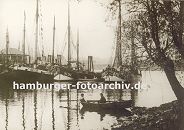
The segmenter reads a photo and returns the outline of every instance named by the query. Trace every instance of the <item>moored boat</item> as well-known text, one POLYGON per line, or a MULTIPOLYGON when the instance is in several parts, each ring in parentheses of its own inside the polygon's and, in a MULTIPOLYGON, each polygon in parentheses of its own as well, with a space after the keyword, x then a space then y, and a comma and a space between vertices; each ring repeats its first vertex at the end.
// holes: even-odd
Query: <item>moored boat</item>
POLYGON ((0 78, 6 80, 4 81, 14 82, 12 81, 21 82, 37 82, 35 81, 44 82, 52 82, 54 77, 55 76, 51 73, 47 71, 36 69, 28 67, 21 67, 15 66, 17 67, 10 68, 6 71, 0 73, 0 78))

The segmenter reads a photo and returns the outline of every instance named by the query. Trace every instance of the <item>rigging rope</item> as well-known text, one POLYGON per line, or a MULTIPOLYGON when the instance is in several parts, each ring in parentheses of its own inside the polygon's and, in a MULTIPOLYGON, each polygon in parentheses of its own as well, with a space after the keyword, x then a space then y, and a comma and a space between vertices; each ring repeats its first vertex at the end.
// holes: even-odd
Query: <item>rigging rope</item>
MULTIPOLYGON (((71 40, 70 41, 72 46, 70 47, 72 47, 70 51, 71 55, 71 60, 75 61, 73 60, 75 59, 73 55, 72 57, 73 54, 72 51, 73 53, 72 49, 75 49, 73 50, 77 51, 77 47, 74 43, 73 38, 72 36, 74 35, 71 35, 71 40)), ((67 40, 68 29, 65 34, 64 40, 64 44, 62 52, 62 56, 64 56, 64 52, 66 48, 66 46, 68 42, 69 41, 65 41, 67 40)), ((72 30, 71 33, 72 34, 72 30)))
POLYGON ((61 55, 63 56, 64 55, 64 51, 66 47, 67 42, 65 42, 67 35, 67 30, 66 30, 63 42, 64 44, 63 51, 62 49, 61 55))

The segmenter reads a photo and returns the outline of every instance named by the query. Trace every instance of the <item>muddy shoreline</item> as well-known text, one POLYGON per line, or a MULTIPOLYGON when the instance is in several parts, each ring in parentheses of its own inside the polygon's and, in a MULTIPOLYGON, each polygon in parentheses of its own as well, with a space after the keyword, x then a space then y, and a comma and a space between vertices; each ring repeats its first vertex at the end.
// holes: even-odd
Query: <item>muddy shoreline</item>
POLYGON ((176 101, 171 102, 161 105, 158 107, 147 108, 145 107, 136 107, 132 108, 132 114, 134 115, 124 118, 122 118, 118 119, 118 124, 112 126, 112 130, 184 130, 184 101, 180 102, 176 100, 176 101))

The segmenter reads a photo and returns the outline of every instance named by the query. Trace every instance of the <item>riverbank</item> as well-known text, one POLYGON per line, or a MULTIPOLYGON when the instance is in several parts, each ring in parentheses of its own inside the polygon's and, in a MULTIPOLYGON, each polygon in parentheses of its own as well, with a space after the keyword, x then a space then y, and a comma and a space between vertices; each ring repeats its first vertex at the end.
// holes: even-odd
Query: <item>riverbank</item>
POLYGON ((162 105, 158 107, 147 108, 145 107, 136 107, 132 109, 132 111, 133 115, 129 117, 118 119, 118 121, 119 123, 113 126, 112 130, 184 130, 184 102, 172 101, 174 102, 167 103, 162 105))

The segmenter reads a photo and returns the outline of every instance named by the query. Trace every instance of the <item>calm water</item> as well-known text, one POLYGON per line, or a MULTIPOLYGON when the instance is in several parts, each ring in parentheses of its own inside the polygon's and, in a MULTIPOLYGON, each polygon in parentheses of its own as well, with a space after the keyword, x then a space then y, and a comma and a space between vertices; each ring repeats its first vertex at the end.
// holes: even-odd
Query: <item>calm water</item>
MULTIPOLYGON (((134 98, 136 106, 145 106, 147 107, 158 106, 163 103, 169 102, 176 99, 171 89, 168 81, 164 73, 159 71, 150 72, 146 71, 142 73, 142 79, 141 83, 148 88, 145 90, 140 90, 132 95, 131 95, 130 91, 123 91, 121 94, 119 91, 101 90, 73 90, 68 94, 64 91, 49 90, 31 91, 13 91, 6 88, 11 87, 6 84, 1 83, 0 96, 0 130, 63 130, 110 130, 113 125, 118 123, 118 118, 127 118, 123 113, 119 114, 108 114, 93 112, 80 112, 81 105, 76 101, 66 102, 66 98, 75 99, 79 99, 81 93, 85 93, 85 99, 92 99, 96 100, 100 98, 99 93, 103 92, 107 100, 118 100, 122 94, 122 99, 129 99, 134 98)), ((182 81, 183 77, 183 73, 179 72, 178 79, 184 84, 182 81)))

